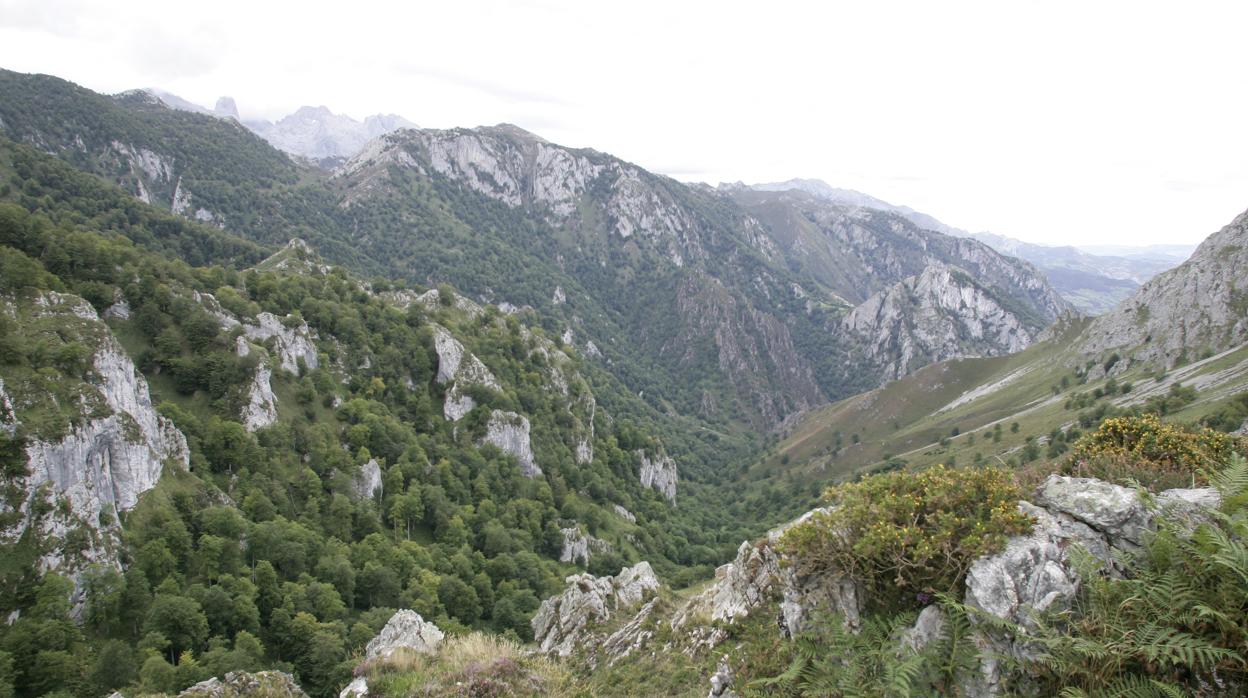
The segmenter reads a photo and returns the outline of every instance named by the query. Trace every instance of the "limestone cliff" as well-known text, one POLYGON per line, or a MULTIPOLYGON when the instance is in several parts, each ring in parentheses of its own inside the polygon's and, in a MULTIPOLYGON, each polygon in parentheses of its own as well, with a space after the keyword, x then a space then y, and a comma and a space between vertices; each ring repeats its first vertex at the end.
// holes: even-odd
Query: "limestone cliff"
POLYGON ((48 291, 27 302, 3 301, 3 311, 17 322, 22 331, 34 337, 54 323, 57 332, 89 347, 88 367, 80 382, 65 381, 54 395, 42 394, 32 376, 11 377, 3 384, 9 430, 25 436, 26 475, 8 484, 21 493, 15 509, 0 505, 16 516, 0 536, 6 544, 14 544, 28 531, 33 531, 40 542, 40 569, 73 575, 93 563, 117 566, 121 514, 135 507, 143 493, 155 487, 166 465, 187 468, 189 455, 185 437, 153 408, 147 382, 89 304, 77 297, 48 291), (38 424, 23 425, 25 419, 42 414, 53 404, 70 411, 63 431, 48 427, 45 415, 38 424), (55 506, 47 507, 36 503, 45 501, 55 506))
POLYGON ((1218 353, 1248 340, 1248 282, 1244 273, 1248 266, 1248 211, 1203 242, 1187 262, 1152 279, 1110 312, 1095 319, 1081 338, 1081 348, 1088 356, 1117 351, 1130 360, 1171 366, 1180 361, 1197 359, 1202 352, 1218 353))
POLYGON ((919 275, 907 278, 869 298, 850 312, 842 322, 844 330, 860 338, 864 355, 889 379, 896 379, 930 363, 968 356, 995 356, 1021 351, 1033 341, 1033 332, 991 292, 975 282, 965 272, 940 264, 931 264, 919 275))

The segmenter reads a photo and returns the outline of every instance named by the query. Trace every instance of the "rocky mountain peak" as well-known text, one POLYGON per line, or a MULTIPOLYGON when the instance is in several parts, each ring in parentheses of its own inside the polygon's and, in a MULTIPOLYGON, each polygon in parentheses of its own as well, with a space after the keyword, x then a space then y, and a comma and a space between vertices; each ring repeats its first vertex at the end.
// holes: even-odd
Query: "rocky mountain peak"
POLYGON ((1090 356, 1116 350, 1135 361, 1161 364, 1167 367, 1231 348, 1248 340, 1248 284, 1244 280, 1244 269, 1248 268, 1248 212, 1244 212, 1203 242, 1185 263, 1153 278, 1110 312, 1095 319, 1084 333, 1082 351, 1090 356))
POLYGON ((231 97, 227 96, 222 96, 217 101, 213 111, 216 115, 226 118, 231 118, 237 121, 241 121, 235 100, 231 97))

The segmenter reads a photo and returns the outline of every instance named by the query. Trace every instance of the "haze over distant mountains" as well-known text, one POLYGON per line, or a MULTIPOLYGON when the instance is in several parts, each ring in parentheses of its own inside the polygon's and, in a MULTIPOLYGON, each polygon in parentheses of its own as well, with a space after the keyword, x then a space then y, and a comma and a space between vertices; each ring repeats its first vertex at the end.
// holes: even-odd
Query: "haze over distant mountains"
POLYGON ((841 205, 888 211, 901 216, 923 228, 959 237, 971 237, 987 244, 998 251, 1036 264, 1063 297, 1082 312, 1095 315, 1106 312, 1152 277, 1185 261, 1195 249, 1195 245, 1107 246, 1055 246, 1035 244, 988 232, 973 233, 947 224, 931 216, 908 207, 895 205, 857 191, 833 187, 818 179, 794 179, 782 182, 747 185, 757 191, 775 191, 798 190, 841 205))
POLYGON ((336 165, 360 151, 369 140, 402 128, 417 128, 416 124, 396 114, 375 114, 358 121, 344 114, 336 114, 324 106, 302 106, 294 112, 274 122, 261 119, 242 119, 233 98, 221 96, 214 109, 208 109, 166 91, 154 88, 142 90, 158 98, 169 107, 238 121, 277 148, 291 154, 309 158, 328 166, 336 165))

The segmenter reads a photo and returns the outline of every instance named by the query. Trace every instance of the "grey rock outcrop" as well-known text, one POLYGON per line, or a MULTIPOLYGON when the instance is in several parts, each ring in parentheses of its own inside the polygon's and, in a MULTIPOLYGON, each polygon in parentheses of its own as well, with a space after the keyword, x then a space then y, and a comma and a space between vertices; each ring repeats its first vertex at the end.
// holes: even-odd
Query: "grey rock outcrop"
POLYGON ((664 453, 660 453, 652 455, 642 448, 634 452, 639 461, 639 478, 642 486, 654 489, 660 493, 671 502, 675 504, 678 475, 675 461, 669 456, 664 453))
MULTIPOLYGON (((248 387, 248 401, 242 408, 240 420, 248 431, 253 431, 273 425, 278 420, 277 399, 271 387, 272 371, 266 364, 260 363, 256 367, 252 380, 248 387)), ((251 355, 252 347, 244 336, 239 336, 236 341, 236 352, 238 356, 245 357, 251 355)))
POLYGON ((560 529, 564 537, 560 558, 560 562, 578 562, 587 565, 592 557, 613 550, 609 543, 584 532, 578 525, 560 529))
POLYGON ((224 680, 215 677, 194 685, 178 694, 177 698, 307 698, 307 694, 298 686, 291 675, 277 671, 263 671, 252 673, 237 671, 226 673, 224 680))
POLYGON ((1034 341, 1032 334, 1019 317, 1002 306, 992 294, 974 282, 969 275, 942 264, 931 264, 919 275, 905 279, 891 287, 872 296, 851 311, 841 322, 845 330, 861 338, 870 362, 881 367, 884 377, 891 379, 898 378, 928 364, 952 358, 972 356, 996 356, 1020 351, 1034 341))
POLYGON ((368 500, 380 497, 383 492, 383 475, 379 464, 375 459, 371 459, 360 467, 359 471, 352 480, 352 492, 357 499, 368 500))
POLYGON ((630 609, 640 604, 646 594, 657 591, 660 585, 648 562, 642 561, 630 568, 625 568, 615 577, 596 577, 590 574, 580 574, 567 577, 565 581, 567 585, 563 594, 544 600, 531 622, 535 639, 542 652, 567 657, 588 638, 593 625, 609 620, 614 613, 630 609))
POLYGON ((516 413, 496 409, 492 411, 482 443, 492 445, 504 452, 515 457, 523 475, 527 477, 537 477, 542 475, 542 471, 535 461, 530 440, 530 424, 527 418, 516 413))
POLYGON ((262 343, 272 339, 278 362, 278 367, 294 375, 299 374, 299 361, 302 360, 308 370, 313 370, 319 367, 319 359, 314 341, 315 335, 304 321, 300 320, 291 327, 287 327, 283 320, 269 312, 262 312, 257 315, 257 324, 243 324, 244 335, 251 340, 262 343))
MULTIPOLYGON (((1032 533, 1011 538, 1002 552, 975 560, 967 574, 965 603, 1026 630, 1033 625, 1036 613, 1068 609, 1079 591, 1079 574, 1072 566, 1071 551, 1076 545, 1101 562, 1110 573, 1116 573, 1114 551, 1136 551, 1149 532, 1156 529, 1158 514, 1174 517, 1181 523, 1198 523, 1202 511, 1221 502, 1216 489, 1174 489, 1158 494, 1151 507, 1133 490, 1092 479, 1052 475, 1038 488, 1035 499, 1040 506, 1021 501, 1018 507, 1036 521, 1032 533)), ((1012 637, 989 631, 980 633, 979 642, 987 648, 987 655, 1007 655, 1023 658, 1034 657, 1036 650, 1022 637, 1012 637)), ((968 695, 995 696, 1002 690, 996 661, 983 661, 976 676, 967 678, 968 695)))
POLYGON ((446 385, 445 398, 443 413, 447 420, 458 421, 476 406, 476 402, 466 391, 470 386, 479 385, 495 390, 502 390, 498 381, 485 365, 469 351, 443 327, 434 324, 433 329, 435 348, 438 358, 438 371, 436 379, 439 384, 446 385))
POLYGON ((444 638, 444 633, 434 624, 424 620, 417 612, 407 609, 403 609, 396 612, 377 636, 367 644, 365 655, 366 661, 383 660, 400 651, 405 651, 425 654, 434 652, 444 638))
MULTIPOLYGON (((776 547, 781 537, 791 527, 805 523, 827 509, 816 509, 771 531, 762 540, 742 542, 735 559, 717 569, 714 583, 705 591, 694 597, 673 615, 672 628, 694 631, 702 619, 712 622, 735 623, 771 601, 780 602, 780 632, 788 637, 799 633, 812 612, 818 609, 841 614, 852 629, 859 625, 865 599, 857 584, 843 575, 820 577, 798 575, 776 547)), ((721 631, 700 634, 695 640, 694 647, 715 647, 727 636, 721 631)))
MULTIPOLYGON (((167 462, 187 467, 190 457, 185 437, 153 407, 146 380, 88 303, 74 296, 47 292, 36 301, 37 313, 75 324, 75 331, 95 342, 90 360, 91 380, 87 384, 89 413, 80 414, 63 437, 54 440, 30 439, 25 447, 28 473, 17 485, 25 492, 16 525, 0 533, 3 542, 17 541, 31 526, 50 543, 39 565, 41 570, 73 575, 91 562, 119 567, 116 550, 120 532, 120 514, 135 507, 142 494, 155 487, 167 462), (60 544, 71 530, 82 527, 91 532, 87 549, 68 557, 60 544), (33 515, 32 503, 45 493, 62 505, 36 521, 33 515)), ((10 404, 7 409, 18 422, 22 419, 22 405, 10 404)))
POLYGON ((614 512, 622 518, 632 524, 636 524, 636 516, 626 508, 618 504, 614 504, 613 507, 614 512))

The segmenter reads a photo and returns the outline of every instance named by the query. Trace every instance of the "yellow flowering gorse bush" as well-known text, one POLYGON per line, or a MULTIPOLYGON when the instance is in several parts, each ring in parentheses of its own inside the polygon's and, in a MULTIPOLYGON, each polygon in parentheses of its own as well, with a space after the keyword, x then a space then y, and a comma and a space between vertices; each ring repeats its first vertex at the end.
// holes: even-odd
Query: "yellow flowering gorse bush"
POLYGON ((1202 470, 1209 470, 1226 461, 1241 445, 1235 437, 1207 428, 1195 430, 1163 422, 1154 413, 1140 416, 1124 416, 1105 419, 1095 431, 1088 434, 1077 442, 1063 469, 1068 473, 1119 480, 1129 476, 1146 484, 1159 483, 1164 486, 1190 485, 1193 480, 1203 484, 1202 470))

